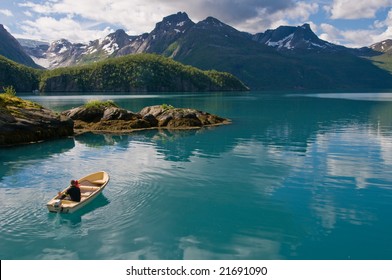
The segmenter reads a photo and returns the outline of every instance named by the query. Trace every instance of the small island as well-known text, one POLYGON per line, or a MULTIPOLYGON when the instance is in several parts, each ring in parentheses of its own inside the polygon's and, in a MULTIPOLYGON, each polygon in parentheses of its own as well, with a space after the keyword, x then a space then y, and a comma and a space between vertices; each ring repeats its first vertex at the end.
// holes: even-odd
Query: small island
POLYGON ((93 132, 120 133, 131 132, 136 130, 151 129, 195 129, 207 126, 213 126, 231 123, 229 119, 224 118, 205 112, 194 109, 186 108, 174 108, 173 106, 165 104, 145 107, 140 112, 136 113, 120 108, 113 101, 91 101, 85 105, 62 112, 63 116, 72 119, 74 123, 75 132, 79 133, 84 132, 93 132))
POLYGON ((173 106, 164 104, 146 107, 139 112, 135 113, 119 107, 112 101, 91 101, 82 106, 65 111, 60 113, 56 113, 43 107, 39 104, 19 98, 10 87, 7 92, 0 95, 0 146, 6 146, 29 143, 70 136, 86 132, 105 133, 129 133, 136 130, 151 129, 196 129, 207 126, 213 126, 231 123, 229 119, 224 118, 205 112, 194 109, 184 108, 174 108, 173 106))

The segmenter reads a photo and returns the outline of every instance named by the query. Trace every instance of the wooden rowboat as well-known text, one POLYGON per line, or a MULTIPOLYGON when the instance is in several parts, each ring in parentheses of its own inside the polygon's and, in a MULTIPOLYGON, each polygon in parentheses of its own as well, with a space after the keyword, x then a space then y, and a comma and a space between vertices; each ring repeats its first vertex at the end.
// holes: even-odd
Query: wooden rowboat
MULTIPOLYGON (((78 179, 81 192, 81 201, 79 202, 64 199, 60 200, 58 194, 47 203, 47 207, 50 212, 63 213, 72 213, 81 208, 93 200, 97 195, 103 191, 109 181, 109 176, 107 172, 103 171, 101 171, 94 173, 90 174, 82 178, 78 179)), ((70 186, 69 186, 60 193, 64 193, 70 186)))

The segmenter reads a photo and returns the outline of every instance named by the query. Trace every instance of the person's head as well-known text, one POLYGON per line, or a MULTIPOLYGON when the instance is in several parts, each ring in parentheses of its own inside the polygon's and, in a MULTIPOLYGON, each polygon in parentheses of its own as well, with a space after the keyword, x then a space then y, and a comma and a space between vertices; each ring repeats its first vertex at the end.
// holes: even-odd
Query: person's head
POLYGON ((71 180, 71 185, 74 186, 78 186, 78 181, 76 180, 71 180))

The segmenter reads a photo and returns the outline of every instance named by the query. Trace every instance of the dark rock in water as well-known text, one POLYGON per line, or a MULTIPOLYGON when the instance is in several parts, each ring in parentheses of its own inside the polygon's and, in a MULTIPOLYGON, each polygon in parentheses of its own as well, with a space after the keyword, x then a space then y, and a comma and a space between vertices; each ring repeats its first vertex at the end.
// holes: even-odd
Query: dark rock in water
POLYGON ((102 120, 131 120, 137 118, 137 115, 127 110, 115 107, 110 107, 106 109, 105 110, 103 116, 101 119, 102 120))
POLYGON ((89 108, 83 106, 62 112, 62 114, 74 120, 76 129, 83 131, 101 131, 118 132, 131 131, 137 129, 159 128, 176 129, 199 128, 204 126, 208 126, 229 123, 229 120, 204 112, 193 109, 175 108, 171 106, 163 105, 157 105, 144 108, 138 113, 134 113, 114 106, 89 108))
POLYGON ((96 122, 100 121, 103 116, 104 112, 98 108, 91 108, 79 107, 63 112, 62 114, 74 120, 79 120, 87 122, 96 122))
POLYGON ((151 114, 147 114, 143 116, 143 119, 147 121, 151 126, 152 127, 157 127, 158 125, 158 121, 155 117, 155 116, 151 114))
POLYGON ((73 121, 67 117, 58 115, 50 110, 43 108, 28 108, 10 107, 6 108, 2 107, 0 110, 0 146, 11 145, 34 142, 63 137, 73 135, 73 121))

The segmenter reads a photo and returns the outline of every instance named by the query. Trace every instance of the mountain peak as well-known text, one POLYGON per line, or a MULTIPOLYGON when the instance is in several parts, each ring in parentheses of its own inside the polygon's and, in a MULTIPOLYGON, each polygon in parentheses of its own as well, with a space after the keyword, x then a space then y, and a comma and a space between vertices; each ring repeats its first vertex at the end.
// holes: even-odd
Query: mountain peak
POLYGON ((136 52, 160 53, 164 52, 167 48, 184 34, 191 28, 196 24, 189 19, 188 15, 184 12, 178 12, 177 14, 173 14, 163 18, 161 22, 157 23, 154 29, 142 43, 136 52))
POLYGON ((173 14, 163 18, 162 22, 157 23, 155 29, 150 33, 170 32, 174 31, 177 33, 183 33, 189 28, 195 24, 189 19, 188 15, 184 12, 178 12, 177 14, 173 14))
POLYGON ((226 32, 232 32, 237 31, 236 29, 228 25, 213 17, 210 16, 205 19, 206 20, 201 21, 196 24, 196 27, 202 29, 215 29, 220 31, 224 30, 226 32))
POLYGON ((162 22, 167 23, 175 23, 185 21, 190 21, 189 17, 188 17, 187 13, 183 12, 178 12, 178 13, 167 16, 163 18, 162 22))
POLYGON ((112 33, 111 33, 105 37, 101 43, 106 52, 111 54, 115 51, 129 44, 130 38, 130 37, 123 29, 119 29, 112 33))
POLYGON ((272 30, 268 30, 264 33, 259 33, 253 36, 253 40, 263 44, 267 45, 276 49, 280 51, 300 51, 304 50, 311 51, 336 51, 341 46, 337 46, 320 39, 312 30, 309 24, 305 22, 305 24, 296 27, 292 26, 281 26, 276 29, 272 30))
POLYGON ((128 36, 124 30, 122 29, 117 29, 113 34, 116 36, 124 36, 124 35, 128 36))
POLYGON ((219 20, 213 17, 210 16, 208 17, 204 20, 198 23, 203 24, 212 25, 218 27, 222 27, 227 25, 223 23, 219 20))

